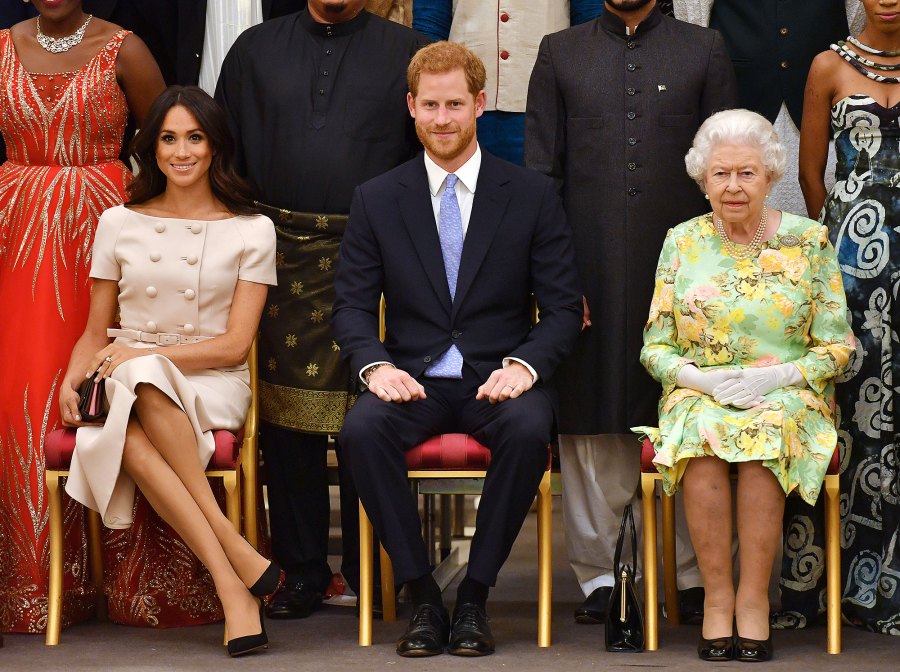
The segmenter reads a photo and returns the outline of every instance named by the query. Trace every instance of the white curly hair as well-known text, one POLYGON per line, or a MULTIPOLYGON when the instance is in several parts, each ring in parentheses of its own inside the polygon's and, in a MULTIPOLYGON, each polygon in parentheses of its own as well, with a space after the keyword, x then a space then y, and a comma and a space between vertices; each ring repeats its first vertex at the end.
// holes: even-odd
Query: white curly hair
POLYGON ((685 157, 685 163, 688 174, 705 193, 705 175, 710 155, 717 146, 727 144, 752 146, 759 151, 766 171, 775 183, 785 174, 786 158, 784 146, 780 142, 772 124, 761 115, 746 109, 731 109, 714 114, 704 121, 695 135, 692 146, 685 157))

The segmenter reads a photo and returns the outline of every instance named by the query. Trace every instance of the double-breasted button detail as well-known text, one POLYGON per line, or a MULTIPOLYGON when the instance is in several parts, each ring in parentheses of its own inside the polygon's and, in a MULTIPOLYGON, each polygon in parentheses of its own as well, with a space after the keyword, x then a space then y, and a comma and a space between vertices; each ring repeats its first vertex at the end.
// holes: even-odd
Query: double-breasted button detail
POLYGON ((627 95, 632 96, 636 95, 636 89, 633 87, 628 87, 626 90, 627 95))
POLYGON ((164 233, 166 229, 166 224, 163 222, 157 222, 154 227, 155 231, 158 233, 164 233))
POLYGON ((195 265, 198 261, 198 256, 194 254, 189 254, 185 259, 186 263, 190 265, 195 265))
POLYGON ((198 234, 202 233, 204 227, 202 222, 194 222, 190 225, 190 229, 193 234, 198 234))
POLYGON ((192 289, 186 289, 184 292, 184 298, 189 301, 194 299, 196 295, 195 291, 192 289))
POLYGON ((432 361, 432 357, 430 356, 426 356, 423 358, 423 362, 427 364, 431 362, 432 361))
POLYGON ((146 331, 153 333, 156 333, 157 329, 157 324, 153 321, 150 321, 146 322, 145 327, 146 331))
POLYGON ((635 119, 637 115, 634 111, 629 111, 626 115, 627 119, 631 120, 635 119))
POLYGON ((149 257, 152 262, 159 262, 161 258, 161 253, 157 251, 153 251, 149 253, 149 257))
POLYGON ((195 332, 195 328, 193 324, 188 323, 183 326, 183 331, 187 334, 192 334, 195 332))
POLYGON ((155 298, 157 296, 158 292, 155 286, 147 286, 145 291, 146 291, 147 296, 151 298, 155 298))

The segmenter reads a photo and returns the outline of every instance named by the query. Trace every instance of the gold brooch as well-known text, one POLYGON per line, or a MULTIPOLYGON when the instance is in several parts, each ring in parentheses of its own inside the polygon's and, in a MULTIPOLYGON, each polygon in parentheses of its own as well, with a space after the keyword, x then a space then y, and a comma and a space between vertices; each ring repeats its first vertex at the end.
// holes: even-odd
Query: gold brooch
POLYGON ((328 217, 323 215, 317 215, 315 225, 317 229, 322 230, 326 230, 328 227, 328 217))
POLYGON ((291 211, 284 209, 279 209, 279 220, 283 223, 289 223, 291 220, 291 211))
POLYGON ((782 246, 787 247, 798 247, 801 243, 801 239, 797 236, 793 234, 786 235, 779 235, 779 240, 782 246))

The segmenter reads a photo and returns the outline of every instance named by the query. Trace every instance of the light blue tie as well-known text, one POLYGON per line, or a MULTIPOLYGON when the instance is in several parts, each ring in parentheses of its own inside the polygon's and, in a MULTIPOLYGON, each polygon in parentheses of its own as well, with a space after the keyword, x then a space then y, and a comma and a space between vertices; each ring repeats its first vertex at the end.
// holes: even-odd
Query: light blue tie
MULTIPOLYGON (((445 189, 441 197, 438 227, 444 265, 452 303, 455 297, 458 274, 463 243, 462 218, 454 187, 459 177, 452 173, 447 175, 445 189)), ((452 346, 426 370, 425 375, 429 377, 462 379, 463 356, 455 345, 452 346)))

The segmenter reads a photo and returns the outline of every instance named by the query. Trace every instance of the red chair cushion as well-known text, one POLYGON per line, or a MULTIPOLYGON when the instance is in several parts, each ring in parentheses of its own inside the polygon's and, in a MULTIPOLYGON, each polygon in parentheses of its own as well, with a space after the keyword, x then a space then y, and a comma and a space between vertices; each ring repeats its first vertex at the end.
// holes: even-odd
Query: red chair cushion
MULTIPOLYGON (((649 439, 645 438, 642 444, 641 459, 641 473, 657 473, 656 467, 652 460, 655 456, 655 451, 652 443, 649 439)), ((836 445, 826 473, 828 475, 838 475, 840 472, 839 451, 836 445)))
MULTIPOLYGON (((46 435, 44 448, 46 470, 69 470, 75 446, 76 429, 71 428, 56 429, 46 435)), ((236 434, 227 430, 214 430, 215 451, 206 469, 213 470, 223 470, 234 469, 243 440, 244 432, 243 428, 236 434)))
POLYGON ((405 453, 408 470, 485 470, 490 463, 491 457, 490 450, 467 434, 454 433, 438 435, 414 447, 405 453))

